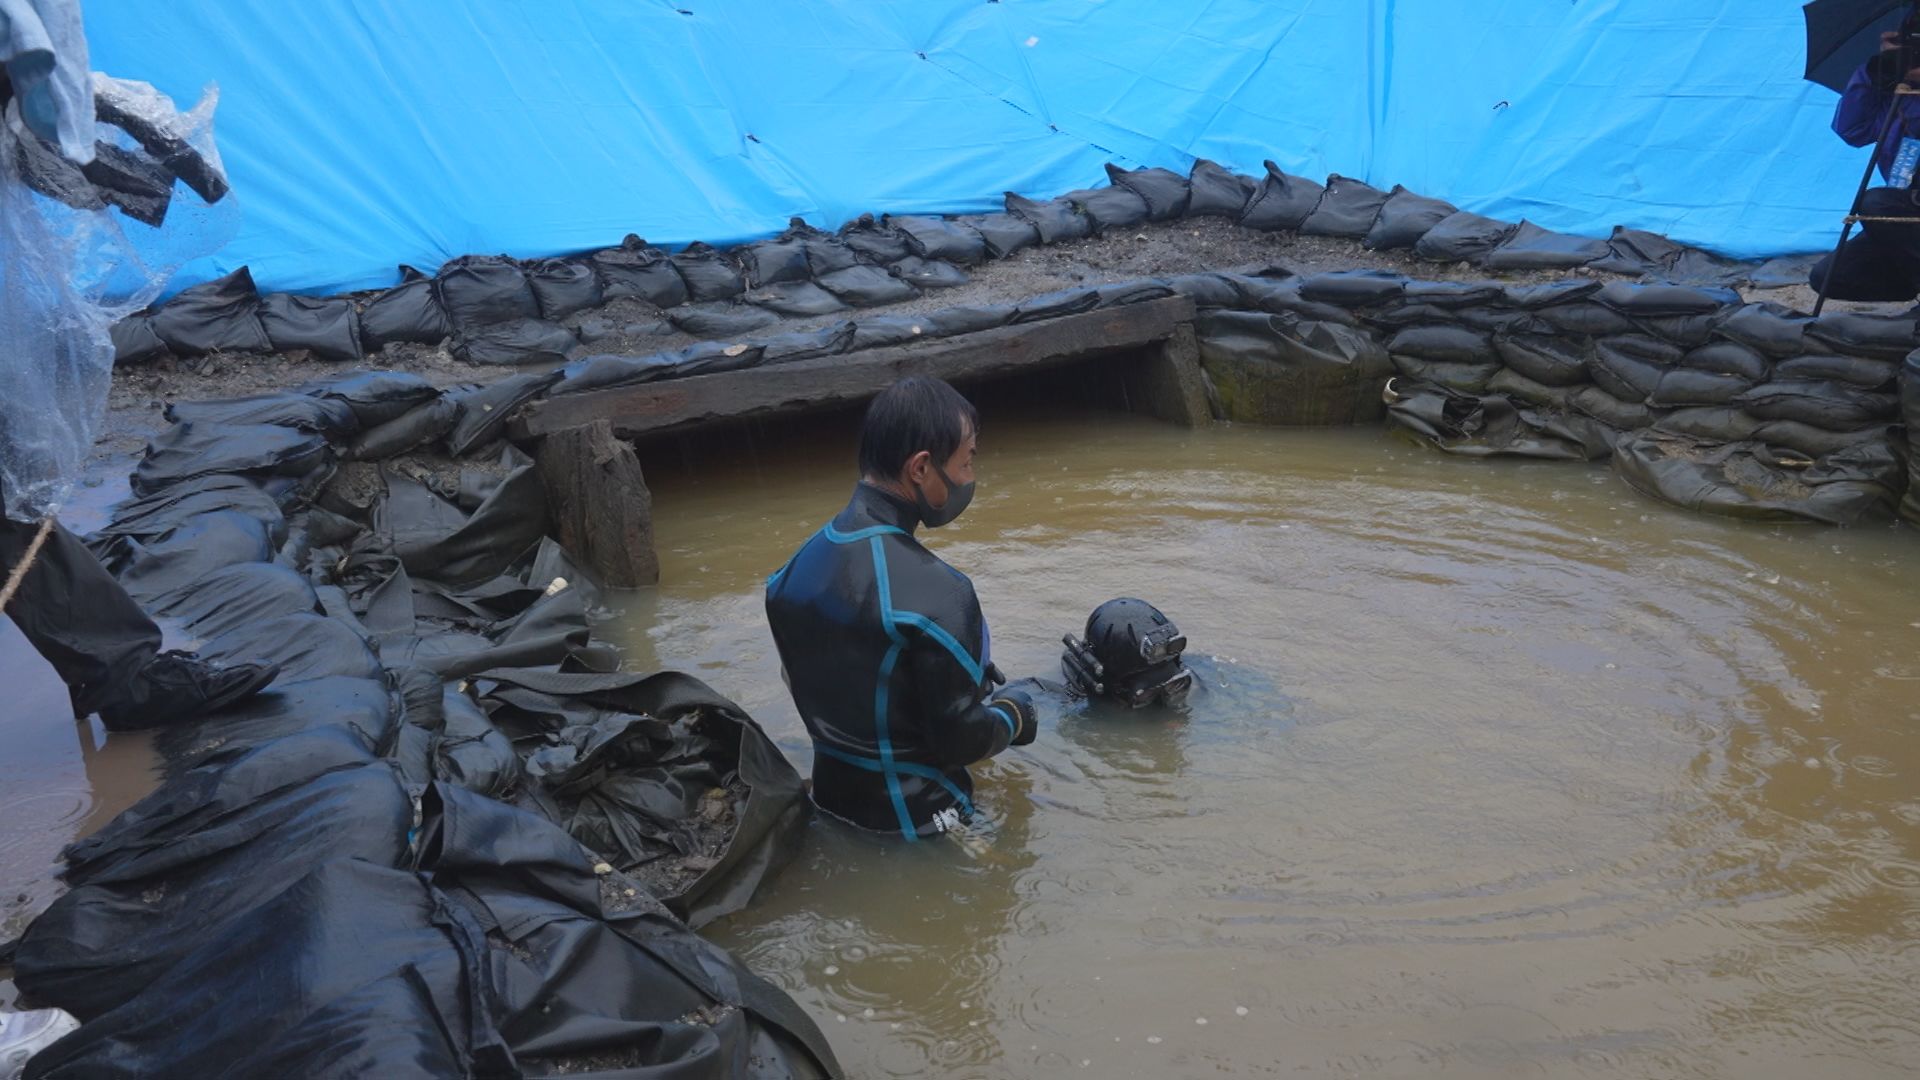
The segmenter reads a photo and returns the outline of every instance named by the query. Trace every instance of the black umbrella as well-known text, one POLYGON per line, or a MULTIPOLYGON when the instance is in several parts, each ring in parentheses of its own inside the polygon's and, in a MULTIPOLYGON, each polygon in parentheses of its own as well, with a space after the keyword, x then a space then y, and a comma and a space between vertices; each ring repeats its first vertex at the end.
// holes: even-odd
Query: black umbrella
POLYGON ((1807 39, 1805 79, 1841 92, 1855 71, 1880 49, 1880 34, 1898 28, 1903 18, 1916 7, 1916 0, 1815 0, 1804 5, 1807 39))

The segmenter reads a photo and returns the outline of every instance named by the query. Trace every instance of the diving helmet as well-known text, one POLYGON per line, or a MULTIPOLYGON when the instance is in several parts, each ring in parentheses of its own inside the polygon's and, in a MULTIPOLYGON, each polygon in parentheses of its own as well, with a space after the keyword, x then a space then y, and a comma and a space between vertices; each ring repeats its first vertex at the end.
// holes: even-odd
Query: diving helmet
POLYGON ((1105 697, 1136 708, 1155 703, 1176 703, 1183 700, 1192 687, 1192 674, 1180 661, 1188 640, 1170 620, 1150 603, 1134 598, 1118 598, 1099 605, 1087 619, 1084 638, 1064 635, 1063 674, 1072 691, 1084 697, 1105 697))

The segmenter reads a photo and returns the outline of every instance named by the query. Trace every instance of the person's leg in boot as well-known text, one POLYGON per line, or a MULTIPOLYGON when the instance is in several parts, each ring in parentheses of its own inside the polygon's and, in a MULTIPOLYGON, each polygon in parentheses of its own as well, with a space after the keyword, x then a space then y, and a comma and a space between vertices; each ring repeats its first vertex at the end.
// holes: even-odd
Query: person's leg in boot
POLYGON ((1916 224, 1869 220, 1860 224, 1860 233, 1848 241, 1836 261, 1832 254, 1821 259, 1809 274, 1810 284, 1830 299, 1866 302, 1897 302, 1913 300, 1920 292, 1920 207, 1915 204, 1910 191, 1875 187, 1862 196, 1860 215, 1868 218, 1913 217, 1916 224))
MULTIPOLYGON (((69 687, 76 718, 99 713, 109 730, 127 730, 181 721, 244 699, 267 685, 278 672, 271 664, 241 664, 220 668, 178 653, 161 653, 162 632, 77 537, 55 523, 5 612, 69 687)), ((0 577, 21 563, 39 527, 0 517, 0 577)))

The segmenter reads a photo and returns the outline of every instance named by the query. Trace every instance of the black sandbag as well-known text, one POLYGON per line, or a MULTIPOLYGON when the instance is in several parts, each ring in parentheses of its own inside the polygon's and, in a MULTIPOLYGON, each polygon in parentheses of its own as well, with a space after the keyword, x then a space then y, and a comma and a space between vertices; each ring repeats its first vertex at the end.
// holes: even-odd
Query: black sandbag
POLYGON ((1589 265, 1595 269, 1627 276, 1638 276, 1650 274, 1663 274, 1677 262, 1684 250, 1681 246, 1663 235, 1624 227, 1616 227, 1607 241, 1609 254, 1589 265))
POLYGON ((1024 323, 1083 313, 1093 310, 1099 306, 1101 297, 1097 289, 1089 287, 1076 287, 1055 291, 1031 297, 1020 303, 1009 321, 1013 323, 1024 323))
POLYGON ((663 309, 686 302, 689 297, 687 285, 663 251, 646 246, 640 238, 630 233, 619 247, 603 249, 590 254, 589 261, 602 284, 604 299, 638 298, 663 309))
POLYGON ((1682 367, 1669 370, 1663 373, 1648 400, 1649 404, 1658 407, 1704 406, 1728 404, 1754 385, 1751 381, 1734 375, 1721 374, 1682 367))
POLYGON ((1164 221, 1179 217, 1186 213, 1190 200, 1189 180, 1179 174, 1163 168, 1144 167, 1136 170, 1124 170, 1110 163, 1105 168, 1111 184, 1126 189, 1141 198, 1147 205, 1149 220, 1164 221))
POLYGON ((442 437, 451 430, 459 415, 459 406, 447 396, 440 396, 420 404, 401 416, 373 428, 363 430, 350 441, 340 454, 344 460, 370 461, 386 459, 409 451, 442 437))
POLYGON ((1288 174, 1271 160, 1263 162, 1266 174, 1247 203, 1239 222, 1244 227, 1267 231, 1297 231, 1318 204, 1325 191, 1324 185, 1304 177, 1288 174))
POLYGON ((668 318, 678 330, 705 339, 728 339, 740 337, 779 323, 781 318, 772 312, 749 304, 734 302, 716 302, 684 305, 668 311, 668 318))
POLYGON ((1615 281, 1604 284, 1595 297, 1597 301, 1627 315, 1645 317, 1656 316, 1712 314, 1741 302, 1738 293, 1730 289, 1693 287, 1667 284, 1643 284, 1615 281))
POLYGON ((1596 385, 1577 388, 1569 399, 1569 405, 1575 410, 1620 431, 1633 431, 1650 426, 1657 418, 1657 414, 1642 402, 1622 400, 1596 385))
POLYGON ((1812 318, 1776 304, 1764 303, 1743 305, 1722 321, 1716 331, 1720 336, 1747 346, 1764 355, 1779 358, 1797 356, 1806 350, 1805 333, 1812 318))
POLYGON ((1400 375, 1416 383, 1427 383, 1461 393, 1477 395, 1486 392, 1492 379, 1503 369, 1497 362, 1476 362, 1431 360, 1415 356, 1395 353, 1391 355, 1393 365, 1400 375))
POLYGON ((1773 377, 1782 380, 1826 380, 1878 391, 1890 390, 1900 374, 1900 365, 1883 359, 1847 356, 1808 355, 1783 360, 1773 367, 1773 377))
POLYGON ((313 614, 320 608, 315 588, 295 569, 273 563, 243 562, 216 569, 158 599, 154 610, 183 626, 194 638, 207 640, 290 615, 313 614))
POLYGON ((1445 201, 1418 195, 1397 184, 1384 200, 1374 222, 1365 235, 1363 246, 1370 250, 1396 250, 1412 248, 1432 229, 1456 213, 1458 209, 1445 201))
POLYGON ((157 538, 203 514, 221 509, 256 518, 276 541, 284 536, 285 524, 284 513, 277 500, 254 481, 242 476, 213 474, 173 483, 157 494, 116 504, 109 522, 85 540, 99 555, 114 537, 125 536, 142 542, 157 538))
POLYGON ((1258 181, 1251 177, 1236 173, 1207 159, 1196 158, 1188 176, 1189 200, 1186 212, 1189 216, 1220 216, 1236 219, 1240 218, 1258 186, 1258 181))
MULTIPOLYGON (((1752 263, 1728 258, 1695 247, 1682 247, 1679 255, 1663 275, 1668 280, 1676 283, 1703 286, 1738 286, 1749 281, 1754 267, 1752 263)), ((1805 282, 1805 274, 1799 281, 1805 282)))
POLYGON ((540 314, 538 303, 522 269, 515 261, 505 256, 468 255, 452 259, 441 267, 435 279, 437 294, 453 329, 460 332, 508 320, 537 318, 540 314))
POLYGON ((1566 333, 1595 337, 1632 333, 1640 329, 1632 320, 1613 309, 1591 301, 1578 301, 1541 308, 1537 314, 1542 320, 1566 333))
POLYGON ((455 335, 451 351, 455 357, 469 363, 498 366, 503 365, 560 364, 566 361, 570 352, 579 346, 578 338, 564 325, 533 318, 522 318, 484 325, 471 326, 455 335))
POLYGON ((1142 279, 1131 281, 1112 283, 1094 287, 1098 297, 1097 307, 1101 309, 1142 303, 1171 298, 1176 295, 1173 289, 1164 283, 1154 279, 1142 279))
MULTIPOLYGON (((287 864, 279 881, 245 883, 249 905, 220 920, 218 935, 196 934, 172 965, 126 990, 125 1001, 42 1055, 31 1067, 36 1080, 131 1080, 151 1076, 238 1077, 401 1077, 507 1075, 518 1072, 490 1024, 491 1013, 469 1006, 485 999, 478 984, 489 948, 480 925, 470 916, 450 918, 451 903, 411 871, 341 857, 321 864, 287 864)), ((309 844, 317 853, 347 846, 344 838, 309 844)))
POLYGON ((168 348, 153 329, 151 316, 146 313, 137 313, 117 321, 110 329, 110 339, 114 347, 115 365, 129 365, 147 363, 169 355, 168 348))
POLYGON ((1486 392, 1531 405, 1563 411, 1570 408, 1569 402, 1575 387, 1566 385, 1549 385, 1530 378, 1510 367, 1499 369, 1487 383, 1486 392))
POLYGON ((1387 348, 1390 353, 1410 356, 1426 360, 1462 363, 1490 363, 1499 359, 1487 335, 1463 327, 1439 325, 1402 329, 1389 340, 1387 348))
POLYGON ((847 305, 811 281, 797 281, 752 289, 744 295, 745 302, 780 315, 794 317, 813 317, 847 310, 847 305))
POLYGON ((920 315, 879 315, 859 319, 855 323, 855 330, 849 348, 854 351, 871 348, 890 347, 933 336, 928 318, 920 315))
MULTIPOLYGON (((870 262, 885 264, 895 261, 912 253, 906 236, 898 230, 878 221, 870 214, 865 214, 844 224, 838 232, 838 237, 843 244, 870 262)), ((817 270, 815 276, 822 276, 817 270)))
POLYGON ((1692 369, 1738 376, 1754 383, 1768 377, 1769 363, 1766 358, 1747 346, 1731 341, 1716 341, 1691 350, 1681 359, 1680 366, 1692 369))
POLYGON ((671 365, 667 373, 671 377, 681 377, 741 370, 757 366, 762 362, 762 345, 758 342, 732 342, 717 340, 700 342, 664 355, 671 365))
POLYGON ((743 271, 746 284, 749 289, 780 283, 805 281, 812 275, 805 240, 784 235, 777 238, 759 241, 734 248, 731 253, 743 271))
POLYGON ((1588 299, 1601 288, 1602 282, 1586 279, 1565 279, 1551 282, 1509 285, 1502 288, 1500 292, 1506 303, 1514 307, 1536 312, 1560 305, 1569 305, 1588 299))
POLYGON ((1708 442, 1735 442, 1751 439, 1764 423, 1737 409, 1727 406, 1678 408, 1660 417, 1653 427, 1658 431, 1681 435, 1708 442))
POLYGON ((882 223, 897 230, 906 237, 912 255, 966 265, 978 264, 986 259, 985 242, 978 232, 960 222, 927 216, 886 216, 882 223))
POLYGON ((919 289, 946 288, 964 285, 970 280, 967 273, 951 263, 938 259, 910 256, 891 265, 890 272, 895 276, 919 289))
POLYGON ((1229 420, 1278 425, 1339 425, 1369 422, 1381 416, 1380 386, 1394 370, 1384 351, 1371 336, 1352 327, 1260 312, 1212 310, 1199 313, 1194 324, 1201 360, 1229 420))
POLYGON ((1097 235, 1114 229, 1135 227, 1148 220, 1149 212, 1145 199, 1124 187, 1081 189, 1068 192, 1060 198, 1069 201, 1083 213, 1097 235))
POLYGON ((1587 365, 1591 357, 1591 348, 1577 339, 1533 334, 1504 334, 1495 336, 1494 345, 1501 360, 1510 368, 1529 379, 1550 386, 1573 386, 1589 381, 1587 365))
POLYGON ((1862 443, 1812 463, 1795 455, 1791 459, 1758 442, 1715 444, 1649 430, 1622 439, 1615 447, 1614 469, 1629 485, 1642 493, 1695 511, 1765 521, 1803 520, 1840 525, 1866 524, 1889 519, 1906 477, 1899 461, 1884 444, 1862 443))
POLYGON ((1684 348, 1697 348, 1714 340, 1718 326, 1728 315, 1730 308, 1714 312, 1698 314, 1637 317, 1634 321, 1639 328, 1684 348))
POLYGON ((670 257, 670 261, 685 283, 692 301, 699 302, 722 300, 737 296, 744 291, 745 285, 740 276, 714 249, 702 242, 694 242, 670 257))
POLYGON ((1514 310, 1493 306, 1478 307, 1465 307, 1454 310, 1452 318, 1463 326, 1489 333, 1526 334, 1552 335, 1558 329, 1539 317, 1534 311, 1514 310))
POLYGON ((963 305, 938 309, 919 317, 928 335, 938 338, 978 332, 1007 325, 1018 311, 1015 305, 991 305, 979 306, 963 305))
POLYGON ((1366 312, 1366 322, 1370 327, 1389 330, 1418 325, 1445 324, 1455 321, 1462 310, 1472 309, 1454 309, 1423 303, 1402 303, 1389 304, 1366 312))
POLYGON ((1397 385, 1388 409, 1391 421, 1445 452, 1470 457, 1508 456, 1569 461, 1586 461, 1605 456, 1609 445, 1598 429, 1570 418, 1518 407, 1505 398, 1424 386, 1401 388, 1397 385))
POLYGON ((574 313, 601 305, 604 301, 603 288, 590 264, 572 259, 549 258, 531 264, 526 271, 526 276, 536 300, 540 316, 550 321, 556 321, 574 313))
POLYGON ((1240 290, 1247 306, 1265 312, 1277 314, 1292 314, 1311 321, 1338 323, 1351 326, 1357 323, 1355 316, 1344 308, 1329 304, 1307 300, 1301 293, 1301 279, 1296 277, 1283 278, 1253 277, 1242 275, 1229 275, 1240 290))
POLYGON ((358 362, 362 357, 358 316, 353 302, 340 298, 314 297, 277 293, 262 297, 259 310, 261 324, 276 352, 303 348, 322 360, 358 362))
POLYGON ((758 342, 762 350, 761 363, 774 364, 846 353, 852 349, 857 325, 851 321, 842 321, 831 325, 813 330, 793 332, 763 339, 758 342))
POLYGON ((1676 348, 1671 355, 1660 352, 1655 346, 1666 346, 1656 339, 1621 336, 1602 339, 1596 342, 1594 355, 1588 366, 1589 375, 1593 382, 1616 398, 1626 401, 1644 401, 1654 392, 1663 373, 1673 367, 1681 356, 1676 348))
POLYGON ((446 686, 443 691, 441 724, 432 748, 432 767, 435 778, 488 798, 507 799, 525 780, 525 770, 510 741, 490 721, 478 705, 465 693, 453 686, 446 686))
POLYGON ((224 666, 259 659, 280 665, 276 681, 290 686, 306 680, 334 676, 367 679, 380 679, 383 668, 365 640, 344 623, 328 616, 304 612, 291 614, 234 629, 199 644, 195 653, 211 662, 224 666))
POLYGON ((911 285, 895 277, 878 267, 861 265, 823 275, 816 281, 821 287, 846 303, 858 307, 868 307, 901 302, 915 298, 920 294, 911 285))
POLYGON ((474 678, 497 718, 504 706, 520 723, 554 733, 553 752, 536 753, 529 766, 569 809, 570 829, 609 859, 660 853, 660 815, 642 813, 644 806, 674 805, 676 798, 629 802, 605 787, 623 771, 644 787, 662 788, 664 779, 639 767, 651 763, 670 765, 676 761, 738 779, 749 791, 726 849, 712 867, 680 891, 661 899, 694 927, 745 907, 756 891, 793 853, 809 812, 801 778, 753 720, 737 706, 695 678, 677 673, 596 675, 519 669, 484 672, 474 678), (609 734, 618 734, 635 753, 607 755, 605 743, 579 728, 577 705, 612 713, 609 734), (626 770, 608 770, 623 757, 633 764, 626 770), (614 798, 591 798, 594 788, 614 798))
POLYGON ((1507 271, 1569 269, 1587 265, 1610 254, 1607 242, 1599 239, 1549 231, 1523 219, 1519 226, 1507 240, 1488 254, 1482 264, 1490 270, 1507 271))
POLYGON ((1893 420, 1899 413, 1898 399, 1893 393, 1877 393, 1837 382, 1792 380, 1763 383, 1736 397, 1737 404, 1751 414, 1762 419, 1794 420, 1831 431, 1848 431, 1879 422, 1893 420))
POLYGON ((562 370, 561 379, 548 391, 552 397, 654 380, 669 374, 675 361, 673 354, 659 353, 642 356, 632 356, 605 354, 588 356, 567 364, 562 370))
POLYGON ((1401 299, 1409 281, 1404 275, 1382 270, 1349 270, 1318 273, 1300 279, 1300 295, 1310 301, 1327 303, 1349 308, 1382 304, 1401 299))
POLYGON ((1517 225, 1466 211, 1457 211, 1428 230, 1414 246, 1414 254, 1419 258, 1440 262, 1479 262, 1517 231, 1517 225))
POLYGON ((1235 308, 1243 305, 1244 298, 1232 277, 1220 273, 1202 272, 1161 279, 1175 292, 1191 298, 1198 309, 1219 308, 1235 308))
POLYGON ((1005 212, 994 214, 967 215, 953 219, 955 223, 971 229, 981 236, 987 256, 996 259, 1004 258, 1039 242, 1039 231, 1031 222, 1005 212))
POLYGON ((259 299, 249 268, 244 266, 226 276, 187 288, 154 310, 149 320, 152 331, 177 355, 196 356, 217 351, 267 352, 272 347, 258 316, 259 299))
POLYGON ((387 476, 388 496, 374 507, 373 530, 402 561, 410 574, 454 585, 490 579, 497 576, 546 536, 547 514, 544 489, 531 462, 523 458, 471 516, 411 478, 387 476))
POLYGON ((1043 202, 1030 199, 1013 192, 1005 192, 1004 205, 1007 212, 1035 226, 1040 243, 1047 244, 1084 238, 1093 235, 1096 225, 1069 198, 1063 197, 1043 202))
MULTIPOLYGON (((21 940, 13 974, 20 987, 41 1001, 89 1021, 126 1004, 196 950, 220 939, 231 925, 284 891, 309 866, 333 859, 358 859, 379 866, 397 865, 405 858, 413 804, 386 763, 364 760, 244 802, 161 845, 111 858, 108 851, 97 851, 92 873, 75 877, 74 886, 31 925, 21 940)), ((312 764, 284 751, 272 761, 283 772, 311 770, 312 764)), ((269 783, 265 767, 255 767, 254 783, 269 783)), ((91 1075, 129 1075, 116 1070, 91 1075)), ((54 1062, 35 1062, 43 1070, 54 1062)))
POLYGON ((448 391, 443 398, 452 401, 457 410, 456 420, 446 437, 447 451, 457 457, 463 457, 485 446, 501 435, 509 419, 519 407, 543 394, 562 377, 561 370, 521 373, 480 387, 465 387, 448 391))
POLYGON ((143 542, 122 536, 109 541, 99 553, 103 563, 114 574, 128 594, 148 608, 163 611, 168 596, 190 589, 215 571, 238 564, 264 562, 273 556, 277 542, 268 525, 254 517, 234 511, 216 511, 200 514, 152 541, 143 542))
POLYGON ((1895 316, 1848 312, 1830 312, 1812 320, 1806 327, 1807 336, 1839 352, 1849 355, 1900 361, 1920 345, 1920 340, 1916 340, 1916 318, 1910 315, 1895 316))
POLYGON ((143 153, 129 150, 109 141, 95 141, 95 160, 79 167, 81 173, 97 195, 133 219, 147 225, 157 227, 163 224, 170 205, 174 177, 166 168, 143 153))
POLYGON ((1329 177, 1321 199, 1299 228, 1301 234, 1358 238, 1367 236, 1388 198, 1388 194, 1358 180, 1334 174, 1329 177))
POLYGON ((236 424, 178 423, 149 441, 144 456, 131 477, 131 488, 136 495, 150 495, 184 479, 216 473, 252 475, 301 476, 332 459, 327 440, 318 434, 270 424, 236 424))
POLYGON ((438 300, 432 279, 421 278, 409 281, 387 290, 366 303, 359 316, 360 333, 365 349, 376 350, 397 342, 436 344, 452 334, 452 326, 438 300))
POLYGON ((807 276, 811 277, 857 264, 860 260, 859 254, 832 234, 808 225, 801 217, 789 218, 789 228, 782 233, 780 239, 799 244, 807 263, 807 276))
POLYGON ((170 422, 230 424, 273 424, 321 434, 331 439, 343 439, 359 429, 359 420, 345 402, 292 392, 278 392, 237 398, 169 402, 162 414, 170 422))
POLYGON ((1863 443, 1878 442, 1895 448, 1895 452, 1904 452, 1902 429, 1897 425, 1879 424, 1848 431, 1831 431, 1796 421, 1776 420, 1757 421, 1751 437, 1756 441, 1815 458, 1822 458, 1863 443))
POLYGON ((439 395, 439 390, 428 380, 418 374, 390 371, 370 371, 303 385, 295 391, 327 400, 343 403, 351 410, 362 428, 377 426, 403 414, 422 402, 439 395))
POLYGON ((1515 302, 1501 286, 1487 281, 1475 282, 1410 280, 1404 285, 1403 294, 1405 301, 1445 308, 1467 308, 1488 304, 1506 298, 1511 302, 1515 302))

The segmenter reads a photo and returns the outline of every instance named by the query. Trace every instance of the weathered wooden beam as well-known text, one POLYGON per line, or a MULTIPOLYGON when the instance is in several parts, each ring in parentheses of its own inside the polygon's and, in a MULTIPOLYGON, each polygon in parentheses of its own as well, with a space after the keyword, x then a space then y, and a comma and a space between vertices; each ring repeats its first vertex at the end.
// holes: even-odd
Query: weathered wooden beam
POLYGON ((610 424, 605 419, 550 433, 536 450, 536 463, 545 491, 557 542, 601 584, 624 589, 657 583, 660 576, 651 526, 651 497, 632 446, 615 438, 610 424))
POLYGON ((511 423, 508 430, 515 439, 536 438, 598 420, 608 420, 614 433, 627 439, 717 420, 743 418, 785 410, 860 400, 872 396, 905 374, 928 374, 952 381, 989 377, 1071 361, 1097 353, 1141 348, 1173 337, 1177 327, 1191 323, 1195 309, 1189 297, 1175 297, 996 329, 922 344, 892 347, 724 373, 675 379, 550 398, 529 404, 511 423))
POLYGON ((1211 422, 1212 416, 1198 360, 1197 340, 1192 324, 1180 324, 1161 345, 1157 353, 1129 364, 1125 374, 1127 398, 1133 411, 1142 412, 1168 422, 1189 427, 1205 426, 1211 422))

